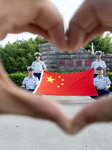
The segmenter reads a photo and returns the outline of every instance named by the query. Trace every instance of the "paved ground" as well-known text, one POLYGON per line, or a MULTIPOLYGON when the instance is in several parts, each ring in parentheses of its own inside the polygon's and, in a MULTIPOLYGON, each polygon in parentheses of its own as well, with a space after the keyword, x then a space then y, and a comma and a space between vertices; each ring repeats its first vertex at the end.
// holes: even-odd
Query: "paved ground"
MULTIPOLYGON (((26 117, 6 115, 2 115, 1 117, 0 115, 0 150, 112 150, 112 123, 106 124, 95 124, 88 127, 78 134, 79 135, 73 136, 69 136, 64 133, 54 124, 48 121, 46 121, 38 120, 26 117)), ((59 97, 53 96, 53 99, 57 100, 62 103, 68 113, 70 117, 74 116, 80 109, 89 103, 93 101, 91 98, 87 97, 59 97)))

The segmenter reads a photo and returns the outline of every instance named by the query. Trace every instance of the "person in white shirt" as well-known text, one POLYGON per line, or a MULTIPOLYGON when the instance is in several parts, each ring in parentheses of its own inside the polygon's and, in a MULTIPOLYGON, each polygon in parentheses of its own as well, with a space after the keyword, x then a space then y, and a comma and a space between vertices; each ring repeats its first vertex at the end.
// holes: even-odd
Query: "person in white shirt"
POLYGON ((103 73, 105 76, 106 72, 106 67, 107 67, 105 62, 101 60, 101 56, 102 52, 100 51, 96 51, 96 60, 92 62, 91 68, 94 68, 94 79, 98 74, 96 68, 99 66, 103 68, 103 73))
POLYGON ((27 90, 30 91, 34 91, 37 86, 39 83, 39 82, 38 78, 33 75, 34 71, 34 68, 33 67, 29 67, 27 68, 28 72, 29 75, 25 77, 22 83, 22 87, 21 85, 22 88, 27 90))
POLYGON ((34 76, 38 77, 38 78, 40 81, 41 73, 44 69, 45 70, 46 70, 46 66, 44 62, 40 60, 41 53, 37 53, 39 52, 35 53, 36 61, 32 62, 32 65, 31 65, 34 69, 34 76))
MULTIPOLYGON (((103 75, 103 68, 99 66, 99 67, 96 68, 98 74, 96 78, 94 78, 94 84, 98 93, 98 97, 101 96, 106 95, 108 95, 110 92, 110 90, 109 90, 111 82, 108 76, 103 75)), ((97 98, 97 97, 93 97, 93 98, 97 98)))

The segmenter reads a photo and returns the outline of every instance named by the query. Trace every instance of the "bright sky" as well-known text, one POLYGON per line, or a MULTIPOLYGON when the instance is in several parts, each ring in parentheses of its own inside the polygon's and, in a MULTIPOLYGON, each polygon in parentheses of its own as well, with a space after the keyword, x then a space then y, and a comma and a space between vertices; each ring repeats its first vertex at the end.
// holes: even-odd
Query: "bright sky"
MULTIPOLYGON (((67 27, 69 23, 70 19, 72 16, 76 11, 81 4, 84 0, 51 0, 58 10, 62 16, 64 21, 65 28, 67 28, 67 27)), ((17 39, 20 40, 24 39, 25 40, 29 40, 27 39, 31 38, 35 39, 37 35, 36 35, 26 32, 19 34, 8 34, 4 40, 0 41, 0 45, 5 46, 9 40, 10 44, 11 43, 15 42, 17 39)))

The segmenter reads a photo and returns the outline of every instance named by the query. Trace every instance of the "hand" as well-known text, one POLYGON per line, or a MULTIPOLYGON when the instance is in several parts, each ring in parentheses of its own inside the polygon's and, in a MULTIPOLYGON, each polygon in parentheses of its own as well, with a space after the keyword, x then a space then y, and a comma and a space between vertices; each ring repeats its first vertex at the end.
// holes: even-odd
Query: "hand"
POLYGON ((23 88, 25 88, 25 85, 20 86, 23 88))
POLYGON ((107 85, 105 88, 105 90, 106 92, 109 88, 107 85))
POLYGON ((67 45, 69 50, 70 49, 72 51, 77 49, 82 46, 88 43, 93 37, 93 36, 98 35, 104 32, 105 31, 112 31, 112 12, 111 14, 112 6, 112 0, 85 0, 76 13, 72 18, 70 22, 68 31, 67 32, 68 40, 67 45))
POLYGON ((38 118, 48 119, 54 122, 59 126, 65 131, 68 133, 70 132, 70 126, 71 128, 70 120, 62 108, 58 103, 48 99, 42 96, 35 95, 27 91, 21 89, 15 85, 10 81, 3 68, 0 62, 0 113, 16 114, 25 115, 33 117, 38 118))
POLYGON ((51 41, 55 44, 56 44, 59 49, 65 49, 66 47, 65 48, 66 42, 65 44, 64 28, 62 19, 56 8, 54 6, 49 0, 0 0, 0 40, 4 38, 5 37, 7 33, 15 33, 26 32, 26 31, 43 36, 46 40, 51 41))
POLYGON ((92 103, 87 106, 80 111, 75 117, 72 121, 73 133, 77 133, 82 130, 82 129, 88 125, 93 124, 91 123, 102 122, 108 122, 112 121, 112 96, 107 96, 109 97, 101 98, 95 102, 92 103))

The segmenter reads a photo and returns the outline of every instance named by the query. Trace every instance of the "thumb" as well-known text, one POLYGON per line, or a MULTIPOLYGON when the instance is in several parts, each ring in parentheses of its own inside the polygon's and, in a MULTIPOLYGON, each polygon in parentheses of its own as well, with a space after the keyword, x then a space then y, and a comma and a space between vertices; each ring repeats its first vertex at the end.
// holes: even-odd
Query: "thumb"
POLYGON ((109 96, 104 98, 102 97, 96 101, 90 104, 80 111, 75 117, 72 121, 71 124, 72 122, 72 133, 77 133, 81 130, 88 125, 92 123, 99 122, 108 122, 112 121, 112 96, 109 96))

